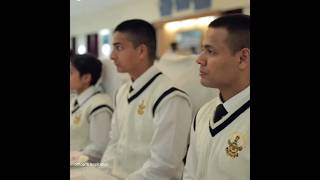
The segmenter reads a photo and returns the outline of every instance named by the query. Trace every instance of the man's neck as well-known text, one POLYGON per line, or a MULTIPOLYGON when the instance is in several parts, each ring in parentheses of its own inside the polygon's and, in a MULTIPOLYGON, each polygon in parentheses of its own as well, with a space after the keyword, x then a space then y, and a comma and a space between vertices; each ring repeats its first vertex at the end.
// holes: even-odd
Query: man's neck
POLYGON ((83 87, 78 89, 77 92, 78 97, 81 93, 82 93, 91 86, 89 85, 87 85, 83 87))
POLYGON ((135 81, 137 79, 145 72, 153 65, 153 63, 149 63, 138 67, 135 72, 129 73, 132 81, 135 81))
POLYGON ((246 83, 244 83, 236 87, 221 88, 220 91, 221 95, 220 97, 223 102, 224 102, 236 95, 243 90, 249 86, 251 84, 248 82, 246 83))

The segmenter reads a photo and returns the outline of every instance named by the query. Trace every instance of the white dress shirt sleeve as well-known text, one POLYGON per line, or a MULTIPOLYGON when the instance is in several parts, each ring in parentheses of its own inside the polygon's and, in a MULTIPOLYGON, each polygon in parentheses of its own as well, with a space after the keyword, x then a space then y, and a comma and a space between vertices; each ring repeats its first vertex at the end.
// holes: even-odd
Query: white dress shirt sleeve
POLYGON ((179 178, 182 173, 182 169, 181 164, 186 153, 188 137, 192 119, 192 109, 190 105, 185 98, 176 96, 161 104, 158 108, 158 110, 155 114, 154 120, 156 128, 152 138, 151 145, 151 157, 144 164, 142 168, 134 172, 127 177, 126 180, 167 180, 176 179, 172 177, 179 178))
POLYGON ((89 134, 90 143, 86 146, 82 152, 86 155, 89 156, 89 161, 92 162, 100 162, 102 156, 109 141, 109 134, 111 127, 111 121, 112 113, 109 109, 103 108, 97 111, 91 115, 90 114, 89 121, 90 125, 89 134))

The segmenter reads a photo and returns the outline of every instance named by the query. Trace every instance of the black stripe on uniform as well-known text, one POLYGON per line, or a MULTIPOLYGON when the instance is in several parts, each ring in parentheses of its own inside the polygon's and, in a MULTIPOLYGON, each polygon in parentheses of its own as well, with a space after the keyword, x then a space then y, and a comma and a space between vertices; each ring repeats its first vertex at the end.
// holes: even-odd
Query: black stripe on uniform
POLYGON ((250 100, 248 101, 244 104, 236 111, 231 115, 226 120, 216 127, 217 128, 212 129, 210 125, 210 120, 209 123, 209 130, 211 134, 212 138, 213 137, 222 130, 230 124, 241 114, 247 109, 250 107, 250 100))
POLYGON ((156 101, 152 109, 152 113, 154 117, 154 114, 157 107, 164 98, 171 93, 175 91, 179 91, 187 95, 188 94, 183 91, 174 87, 173 87, 169 89, 162 94, 156 101))
POLYGON ((78 106, 74 109, 73 109, 71 113, 74 114, 84 103, 85 105, 86 100, 87 101, 92 97, 100 93, 98 90, 97 92, 96 92, 82 102, 81 105, 78 106))
POLYGON ((140 95, 153 81, 161 74, 163 73, 160 72, 158 73, 149 80, 138 92, 129 98, 128 99, 128 103, 129 103, 140 95))
POLYGON ((198 111, 195 116, 194 119, 193 124, 193 128, 195 132, 196 129, 196 118, 199 111, 198 111))
POLYGON ((96 111, 102 108, 108 108, 113 114, 113 110, 110 106, 106 105, 101 105, 99 106, 98 106, 92 110, 89 114, 89 117, 91 115, 96 111))
POLYGON ((73 114, 81 107, 80 106, 76 107, 74 110, 73 109, 71 113, 73 114))

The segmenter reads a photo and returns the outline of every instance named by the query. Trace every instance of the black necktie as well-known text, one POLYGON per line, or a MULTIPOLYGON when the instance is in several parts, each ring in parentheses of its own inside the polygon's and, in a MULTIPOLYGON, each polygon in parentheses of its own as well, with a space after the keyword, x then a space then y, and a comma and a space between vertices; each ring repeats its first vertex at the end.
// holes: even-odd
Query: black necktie
POLYGON ((224 107, 223 104, 219 104, 216 108, 216 110, 214 116, 214 123, 218 122, 220 119, 228 113, 224 107))
POLYGON ((129 94, 130 93, 134 90, 133 89, 132 86, 130 86, 129 94))
POLYGON ((77 107, 79 105, 77 100, 75 100, 74 105, 73 107, 77 107))

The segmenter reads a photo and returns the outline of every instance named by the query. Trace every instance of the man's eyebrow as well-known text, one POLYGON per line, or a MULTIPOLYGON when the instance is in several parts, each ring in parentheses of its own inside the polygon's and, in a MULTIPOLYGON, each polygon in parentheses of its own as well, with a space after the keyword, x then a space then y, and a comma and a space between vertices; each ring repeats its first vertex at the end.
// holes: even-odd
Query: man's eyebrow
POLYGON ((206 44, 201 46, 204 48, 213 48, 213 46, 206 44))

